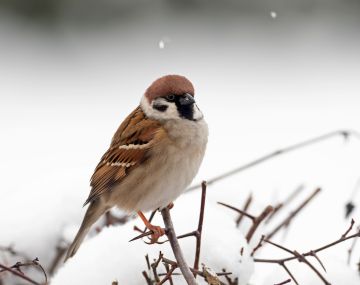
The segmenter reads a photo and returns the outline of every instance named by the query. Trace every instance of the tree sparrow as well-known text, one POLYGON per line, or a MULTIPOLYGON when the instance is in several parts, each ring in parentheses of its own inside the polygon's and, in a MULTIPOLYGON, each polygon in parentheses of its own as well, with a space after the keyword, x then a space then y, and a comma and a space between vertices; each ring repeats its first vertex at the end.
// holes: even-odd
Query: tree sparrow
POLYGON ((129 213, 136 212, 148 228, 153 231, 152 240, 156 241, 164 233, 164 229, 150 224, 142 212, 165 208, 174 201, 186 188, 191 182, 198 170, 203 159, 208 137, 208 128, 201 112, 195 103, 193 85, 187 78, 177 75, 167 75, 156 80, 148 88, 142 98, 140 104, 124 121, 113 136, 110 146, 97 166, 91 178, 91 192, 84 205, 89 205, 80 228, 66 255, 66 260, 75 254, 87 233, 100 216, 115 206, 129 213))

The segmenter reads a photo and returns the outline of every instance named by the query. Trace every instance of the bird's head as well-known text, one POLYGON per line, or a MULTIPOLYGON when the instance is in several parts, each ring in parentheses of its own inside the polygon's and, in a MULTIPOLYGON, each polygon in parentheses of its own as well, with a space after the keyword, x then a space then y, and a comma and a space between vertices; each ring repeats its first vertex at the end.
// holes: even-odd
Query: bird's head
POLYGON ((194 88, 191 82, 185 77, 178 75, 166 75, 154 81, 147 89, 141 101, 141 107, 146 115, 150 118, 162 121, 178 119, 185 119, 193 121, 201 120, 203 116, 201 112, 195 103, 194 94, 194 88))

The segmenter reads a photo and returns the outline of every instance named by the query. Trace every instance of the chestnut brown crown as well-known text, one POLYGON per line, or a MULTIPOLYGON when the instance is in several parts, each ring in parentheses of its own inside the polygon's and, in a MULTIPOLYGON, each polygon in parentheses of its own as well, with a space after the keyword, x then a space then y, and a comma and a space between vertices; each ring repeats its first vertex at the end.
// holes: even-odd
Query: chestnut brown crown
POLYGON ((168 75, 161 77, 156 80, 149 86, 145 92, 145 96, 150 102, 156 98, 161 97, 172 94, 175 95, 182 95, 186 93, 190 94, 190 95, 194 96, 194 88, 192 84, 186 77, 178 75, 168 75))

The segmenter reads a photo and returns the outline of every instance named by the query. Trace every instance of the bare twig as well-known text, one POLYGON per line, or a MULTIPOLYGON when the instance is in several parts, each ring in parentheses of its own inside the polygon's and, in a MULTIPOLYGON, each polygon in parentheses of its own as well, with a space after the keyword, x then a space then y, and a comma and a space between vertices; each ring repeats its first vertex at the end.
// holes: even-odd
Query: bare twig
POLYGON ((256 218, 256 217, 250 214, 249 214, 246 212, 237 208, 227 204, 226 203, 218 202, 218 204, 219 204, 235 211, 250 219, 254 222, 254 221, 256 218))
POLYGON ((273 210, 273 207, 271 206, 267 206, 259 216, 254 219, 252 227, 249 230, 246 236, 246 239, 248 243, 249 243, 253 236, 259 226, 273 210))
POLYGON ((146 281, 146 284, 149 285, 153 285, 153 283, 151 279, 148 275, 146 271, 143 271, 142 274, 144 277, 146 281))
POLYGON ((187 264, 185 260, 176 236, 169 210, 166 206, 165 208, 161 210, 161 212, 167 232, 168 233, 166 233, 170 242, 171 246, 179 267, 182 273, 184 278, 189 285, 196 285, 197 283, 187 264))
POLYGON ((165 276, 158 284, 158 285, 162 285, 163 284, 167 281, 169 280, 170 285, 173 285, 173 282, 171 277, 174 271, 177 267, 178 266, 171 265, 170 269, 169 270, 169 265, 166 263, 164 263, 164 267, 165 266, 167 272, 165 276))
POLYGON ((163 255, 161 251, 160 250, 158 259, 154 261, 155 262, 151 264, 151 266, 153 273, 155 281, 158 283, 160 282, 160 279, 158 275, 157 270, 159 264, 163 257, 163 255))
MULTIPOLYGON (((243 207, 243 211, 246 212, 247 212, 252 202, 253 196, 252 198, 252 194, 250 194, 245 203, 243 207)), ((244 216, 243 214, 239 214, 239 216, 236 221, 236 226, 239 227, 241 222, 242 221, 244 216)))
MULTIPOLYGON (((169 264, 171 266, 178 266, 178 263, 174 261, 164 257, 163 256, 162 261, 165 263, 169 264)), ((197 274, 198 275, 202 277, 205 277, 204 272, 200 270, 196 270, 193 268, 189 268, 190 271, 197 274)), ((220 272, 214 273, 218 276, 228 276, 232 274, 232 272, 226 272, 222 271, 224 272, 220 272)))
POLYGON ((287 218, 276 227, 268 234, 266 235, 267 239, 271 239, 279 230, 285 226, 288 226, 293 219, 317 194, 321 191, 321 188, 318 188, 302 203, 292 212, 291 212, 287 218))
MULTIPOLYGON (((20 273, 26 276, 21 269, 23 267, 35 267, 39 269, 43 274, 45 279, 45 283, 43 284, 47 284, 48 282, 47 274, 45 270, 41 264, 40 265, 39 260, 37 257, 31 261, 21 262, 16 262, 13 266, 9 267, 10 269, 15 270, 20 273)), ((0 269, 0 273, 7 271, 9 271, 8 269, 4 268, 2 269, 0 269)), ((12 271, 11 273, 13 273, 12 271)))
POLYGON ((351 223, 349 227, 345 233, 341 236, 342 239, 345 238, 352 229, 354 225, 355 222, 353 218, 351 221, 351 223))
MULTIPOLYGON (((345 238, 342 238, 326 245, 321 247, 314 250, 312 250, 303 254, 305 256, 311 256, 313 251, 314 252, 317 253, 324 250, 343 242, 347 240, 360 237, 360 231, 356 233, 345 238)), ((271 259, 261 259, 255 258, 254 261, 257 262, 274 263, 278 263, 279 260, 271 259)), ((284 261, 285 262, 290 261, 296 259, 296 257, 287 257, 289 258, 280 259, 280 261, 284 261)))
POLYGON ((292 251, 282 246, 268 240, 267 238, 263 240, 267 242, 293 255, 293 256, 285 258, 279 259, 261 259, 255 258, 253 262, 264 263, 275 263, 280 265, 284 268, 295 283, 298 284, 294 277, 289 270, 285 265, 285 263, 296 259, 308 265, 319 277, 324 283, 328 285, 330 284, 322 275, 305 257, 311 256, 315 257, 320 263, 323 268, 325 269, 322 263, 316 254, 319 252, 329 248, 350 239, 359 238, 360 236, 360 228, 355 234, 348 236, 349 230, 339 239, 324 246, 318 248, 314 250, 311 250, 305 253, 301 254, 296 251, 292 251))
POLYGON ((42 285, 24 274, 15 269, 8 267, 2 264, 0 264, 0 268, 4 271, 7 271, 20 278, 27 281, 32 284, 37 285, 42 285))
MULTIPOLYGON (((235 277, 233 280, 230 276, 226 275, 224 276, 228 284, 229 285, 238 285, 238 277, 235 277)), ((226 269, 223 269, 224 274, 226 271, 226 269)))
POLYGON ((265 222, 265 224, 268 224, 284 207, 285 206, 289 204, 305 189, 304 185, 301 184, 282 202, 281 202, 274 207, 274 211, 270 214, 268 218, 265 222))
POLYGON ((327 280, 312 264, 301 254, 296 251, 294 251, 294 256, 297 257, 300 262, 303 262, 309 266, 318 276, 323 282, 323 283, 327 285, 332 285, 327 280))
POLYGON ((147 264, 147 268, 149 271, 151 267, 149 257, 147 253, 145 256, 146 264, 147 264))
POLYGON ((37 257, 31 262, 35 265, 41 270, 45 278, 45 284, 49 283, 48 282, 48 279, 47 274, 45 270, 41 264, 40 263, 38 258, 37 257))
POLYGON ((261 248, 263 242, 265 238, 265 235, 262 235, 260 240, 258 244, 256 245, 258 246, 255 246, 251 254, 251 256, 254 256, 255 252, 260 248, 261 248))
MULTIPOLYGON (((203 225, 205 206, 207 185, 205 181, 203 181, 202 184, 202 192, 200 210, 198 225, 195 236, 196 238, 196 248, 194 264, 194 268, 195 270, 199 269, 200 252, 201 248, 202 229, 203 225)), ((194 273, 194 277, 196 278, 196 273, 194 273)))
POLYGON ((318 262, 321 266, 326 273, 327 271, 323 263, 320 259, 315 252, 312 251, 310 255, 314 257, 318 262))
POLYGON ((290 283, 292 280, 290 279, 288 279, 280 283, 274 284, 275 285, 282 285, 290 283))
POLYGON ((272 212, 273 208, 272 206, 268 206, 264 209, 260 215, 256 217, 247 213, 244 211, 224 203, 220 202, 217 203, 219 204, 235 211, 252 220, 252 225, 249 230, 246 236, 247 243, 248 241, 249 243, 259 225, 265 220, 268 215, 272 212))
POLYGON ((297 281, 291 272, 285 264, 285 262, 280 262, 279 265, 283 267, 283 268, 288 274, 294 282, 296 285, 299 285, 298 281, 297 281))
MULTIPOLYGON (((286 147, 262 156, 255 160, 229 171, 222 174, 214 177, 210 179, 207 179, 208 185, 214 184, 216 182, 251 168, 262 163, 272 159, 276 157, 302 148, 325 141, 334 137, 341 136, 346 139, 350 136, 356 137, 356 138, 360 139, 360 135, 357 131, 347 130, 340 130, 332 132, 307 140, 303 141, 299 143, 292 145, 286 147)), ((198 184, 191 187, 186 191, 194 190, 200 188, 202 184, 198 184)))

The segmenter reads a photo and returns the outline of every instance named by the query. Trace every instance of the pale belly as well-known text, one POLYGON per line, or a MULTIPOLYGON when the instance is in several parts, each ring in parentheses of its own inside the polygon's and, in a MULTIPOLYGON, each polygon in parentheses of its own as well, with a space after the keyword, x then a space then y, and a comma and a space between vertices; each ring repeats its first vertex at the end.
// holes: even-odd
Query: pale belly
POLYGON ((196 133, 193 138, 190 135, 190 140, 182 142, 182 144, 170 145, 154 150, 153 159, 149 159, 146 163, 133 170, 125 180, 125 181, 112 191, 110 200, 115 202, 118 207, 128 212, 142 211, 146 212, 165 207, 183 193, 196 175, 203 159, 207 141, 207 127, 205 123, 205 134, 200 133, 196 133))

